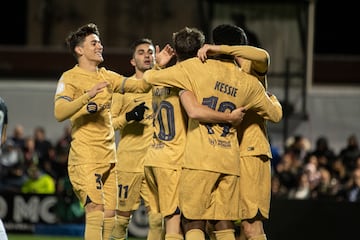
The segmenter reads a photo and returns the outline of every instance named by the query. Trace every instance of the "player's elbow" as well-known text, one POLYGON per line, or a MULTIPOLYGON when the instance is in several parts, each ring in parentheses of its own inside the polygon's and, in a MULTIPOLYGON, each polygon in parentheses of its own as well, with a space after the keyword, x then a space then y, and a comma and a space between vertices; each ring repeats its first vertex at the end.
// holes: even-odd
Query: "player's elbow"
POLYGON ((279 123, 282 119, 282 115, 277 117, 276 117, 273 122, 275 123, 279 123))
POLYGON ((66 119, 62 114, 57 111, 54 111, 54 115, 56 120, 59 122, 61 122, 65 120, 66 119))
POLYGON ((196 109, 190 108, 192 109, 187 109, 186 111, 189 118, 196 120, 198 120, 199 116, 198 111, 194 110, 196 109))
POLYGON ((272 119, 273 122, 276 123, 280 122, 282 120, 283 116, 283 112, 281 108, 279 109, 277 110, 279 111, 276 111, 272 119))
POLYGON ((55 106, 54 111, 54 115, 55 119, 59 122, 61 122, 67 119, 67 116, 65 115, 63 110, 61 110, 61 108, 55 106))

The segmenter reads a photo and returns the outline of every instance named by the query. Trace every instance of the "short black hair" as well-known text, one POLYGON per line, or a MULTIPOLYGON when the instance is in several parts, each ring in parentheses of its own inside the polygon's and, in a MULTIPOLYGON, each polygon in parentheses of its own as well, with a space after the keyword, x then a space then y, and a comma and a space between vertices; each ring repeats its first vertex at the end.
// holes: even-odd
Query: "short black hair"
POLYGON ((154 45, 151 39, 147 38, 141 38, 136 40, 131 44, 130 48, 132 52, 133 56, 135 52, 135 50, 137 47, 138 46, 142 44, 148 44, 154 46, 154 45))
POLYGON ((214 28, 212 32, 212 36, 214 44, 219 45, 248 45, 248 40, 244 30, 242 28, 232 24, 221 24, 214 28))
POLYGON ((131 44, 130 49, 134 51, 138 45, 145 44, 154 45, 151 39, 147 38, 141 38, 136 40, 131 44))

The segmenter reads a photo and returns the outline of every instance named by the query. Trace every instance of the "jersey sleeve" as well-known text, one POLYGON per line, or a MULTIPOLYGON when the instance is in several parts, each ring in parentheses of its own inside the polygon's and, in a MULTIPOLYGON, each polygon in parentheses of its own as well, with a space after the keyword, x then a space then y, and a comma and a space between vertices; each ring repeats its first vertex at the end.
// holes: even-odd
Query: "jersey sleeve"
POLYGON ((65 78, 67 77, 63 75, 58 82, 54 102, 54 113, 56 120, 60 122, 65 120, 71 117, 75 114, 88 114, 88 111, 86 111, 85 106, 90 100, 90 96, 86 93, 79 97, 80 98, 73 99, 75 92, 75 87, 65 78))
POLYGON ((133 77, 126 77, 122 75, 110 70, 106 70, 105 68, 101 68, 101 73, 103 76, 104 80, 109 81, 107 82, 112 82, 113 86, 112 87, 114 92, 123 94, 127 92, 136 93, 141 93, 148 92, 150 91, 152 86, 150 84, 143 80, 139 80, 132 76, 133 77))
POLYGON ((238 46, 233 46, 221 45, 220 48, 220 53, 225 54, 232 55, 236 57, 240 57, 251 61, 251 71, 254 71, 256 74, 261 76, 266 74, 267 72, 270 60, 270 57, 267 51, 263 49, 251 46, 244 45, 238 46))
POLYGON ((126 119, 126 114, 125 116, 126 110, 127 108, 128 110, 128 105, 129 105, 124 98, 125 98, 125 95, 117 93, 114 93, 113 95, 113 99, 111 109, 112 119, 112 123, 115 131, 116 130, 121 129, 125 127, 128 123, 126 119))
POLYGON ((175 65, 164 69, 158 70, 153 70, 155 69, 148 70, 145 72, 143 77, 145 81, 153 85, 163 86, 168 87, 176 87, 182 89, 189 90, 193 89, 191 83, 187 77, 185 72, 183 68, 180 63, 179 63, 175 65))
POLYGON ((132 93, 145 93, 150 91, 152 87, 152 85, 143 80, 139 80, 131 77, 132 78, 126 78, 128 79, 124 80, 124 84, 123 84, 121 89, 120 89, 119 93, 123 93, 127 92, 132 93))
POLYGON ((281 105, 275 95, 269 97, 267 93, 264 88, 259 81, 256 81, 256 78, 248 74, 247 78, 255 78, 247 82, 249 82, 248 94, 247 98, 248 102, 245 107, 247 109, 252 109, 265 119, 274 122, 279 122, 282 118, 283 114, 281 105))
POLYGON ((150 84, 143 80, 136 79, 135 77, 125 77, 121 76, 120 79, 120 83, 116 89, 115 88, 115 92, 117 92, 123 94, 127 92, 132 93, 145 93, 150 91, 152 87, 151 84, 150 84))

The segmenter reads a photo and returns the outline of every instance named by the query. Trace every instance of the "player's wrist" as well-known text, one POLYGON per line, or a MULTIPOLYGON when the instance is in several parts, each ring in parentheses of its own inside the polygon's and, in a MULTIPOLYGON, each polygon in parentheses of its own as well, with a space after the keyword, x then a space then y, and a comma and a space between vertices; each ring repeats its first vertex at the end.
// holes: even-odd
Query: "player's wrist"
POLYGON ((156 63, 153 68, 153 69, 157 70, 161 70, 161 69, 165 68, 165 65, 163 66, 158 63, 156 63))

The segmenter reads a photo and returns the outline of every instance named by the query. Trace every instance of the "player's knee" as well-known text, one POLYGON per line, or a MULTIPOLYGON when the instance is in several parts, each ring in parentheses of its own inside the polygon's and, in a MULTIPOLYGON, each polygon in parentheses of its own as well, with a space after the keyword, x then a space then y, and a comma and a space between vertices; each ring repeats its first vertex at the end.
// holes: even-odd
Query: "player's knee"
POLYGON ((242 229, 244 232, 245 236, 249 239, 250 239, 255 236, 263 235, 264 233, 263 226, 261 221, 247 222, 249 221, 242 221, 241 226, 242 224, 242 229))
POLYGON ((158 228, 162 228, 163 219, 161 214, 159 213, 149 213, 148 217, 149 219, 149 228, 152 229, 158 228))

